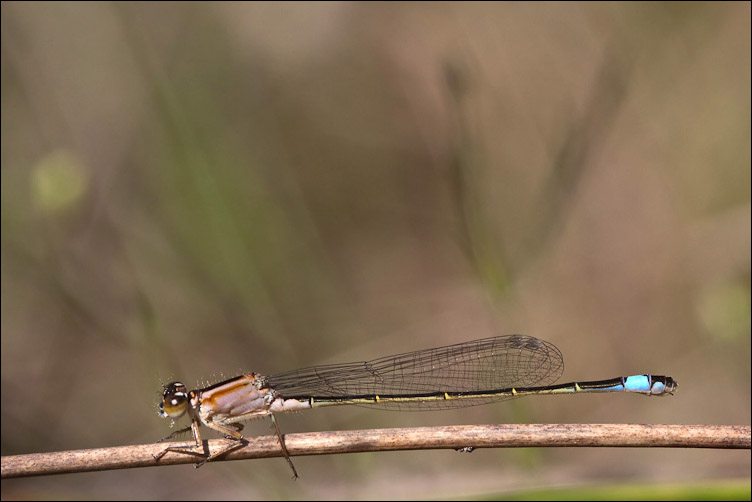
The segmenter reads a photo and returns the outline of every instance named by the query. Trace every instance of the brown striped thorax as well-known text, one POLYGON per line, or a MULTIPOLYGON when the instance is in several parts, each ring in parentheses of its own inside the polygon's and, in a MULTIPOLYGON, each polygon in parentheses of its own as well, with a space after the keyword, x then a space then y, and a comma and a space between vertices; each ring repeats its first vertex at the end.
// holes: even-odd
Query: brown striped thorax
POLYGON ((164 392, 159 408, 159 416, 177 419, 187 412, 192 419, 196 415, 204 424, 210 427, 217 424, 229 424, 264 416, 279 411, 287 411, 311 408, 309 400, 284 399, 273 390, 265 385, 266 378, 256 373, 250 373, 227 380, 202 389, 188 391, 182 382, 173 382, 164 387, 164 392))

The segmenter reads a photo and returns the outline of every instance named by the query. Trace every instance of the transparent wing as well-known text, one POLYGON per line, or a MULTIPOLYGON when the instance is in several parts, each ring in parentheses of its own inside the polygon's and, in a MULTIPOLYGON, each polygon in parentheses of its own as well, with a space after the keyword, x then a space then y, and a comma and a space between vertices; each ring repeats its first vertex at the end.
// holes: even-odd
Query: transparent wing
MULTIPOLYGON (((377 395, 393 395, 408 396, 439 392, 493 391, 521 387, 550 385, 563 374, 563 358, 560 351, 551 343, 524 335, 507 335, 487 338, 453 345, 400 354, 362 362, 316 366, 277 374, 266 378, 266 384, 284 398, 299 398, 365 397, 377 395)), ((507 399, 512 396, 496 396, 470 399, 437 401, 363 404, 361 405, 404 410, 439 409, 463 407, 507 399)))

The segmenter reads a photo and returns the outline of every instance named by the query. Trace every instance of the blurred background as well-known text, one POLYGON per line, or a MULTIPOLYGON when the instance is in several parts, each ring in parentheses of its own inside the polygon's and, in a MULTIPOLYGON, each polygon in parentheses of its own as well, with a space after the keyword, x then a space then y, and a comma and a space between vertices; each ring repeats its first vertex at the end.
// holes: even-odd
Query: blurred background
MULTIPOLYGON (((564 382, 649 372, 671 375, 681 384, 676 395, 662 400, 620 394, 528 398, 459 411, 400 413, 353 407, 329 408, 279 416, 283 432, 486 423, 589 423, 750 424, 750 3, 739 3, 138 3, 2 3, 2 455, 150 443, 172 432, 156 412, 162 384, 178 379, 196 387, 250 371, 268 374, 315 364, 355 361, 501 334, 524 333, 556 343, 565 356, 564 382)), ((189 465, 3 481, 2 499, 55 498, 121 499, 240 498, 347 499, 453 497, 605 483, 679 485, 733 479, 749 482, 750 452, 717 450, 564 448, 380 453, 294 458, 301 479, 293 483, 284 459, 220 462, 196 470, 189 465)), ((248 435, 272 434, 265 419, 245 425, 248 435)))

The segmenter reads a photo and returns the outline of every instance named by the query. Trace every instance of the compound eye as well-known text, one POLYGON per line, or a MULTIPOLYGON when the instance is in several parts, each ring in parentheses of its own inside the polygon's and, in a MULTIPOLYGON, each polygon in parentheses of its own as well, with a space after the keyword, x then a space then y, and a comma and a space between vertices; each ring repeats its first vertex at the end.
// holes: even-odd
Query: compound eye
POLYGON ((187 411, 188 405, 188 395, 186 386, 179 382, 174 382, 164 387, 164 391, 161 403, 159 405, 159 412, 160 416, 165 417, 176 418, 181 416, 187 411))

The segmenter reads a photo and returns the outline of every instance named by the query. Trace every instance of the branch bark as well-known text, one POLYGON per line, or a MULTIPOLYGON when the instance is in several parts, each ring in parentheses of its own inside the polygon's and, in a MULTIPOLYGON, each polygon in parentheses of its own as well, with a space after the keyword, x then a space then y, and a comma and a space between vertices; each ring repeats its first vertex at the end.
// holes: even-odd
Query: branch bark
MULTIPOLYGON (((284 434, 285 443, 291 456, 384 451, 435 449, 454 449, 468 451, 478 448, 521 447, 648 447, 750 449, 751 437, 750 426, 685 425, 605 424, 504 424, 495 425, 423 427, 284 434)), ((152 456, 168 446, 191 444, 186 442, 177 442, 8 456, 2 456, 1 479, 57 474, 192 463, 202 460, 201 453, 190 454, 170 452, 158 461, 152 456)), ((246 444, 214 461, 278 457, 283 456, 277 436, 246 437, 246 444)), ((223 448, 229 439, 211 439, 203 442, 205 452, 223 448)))

